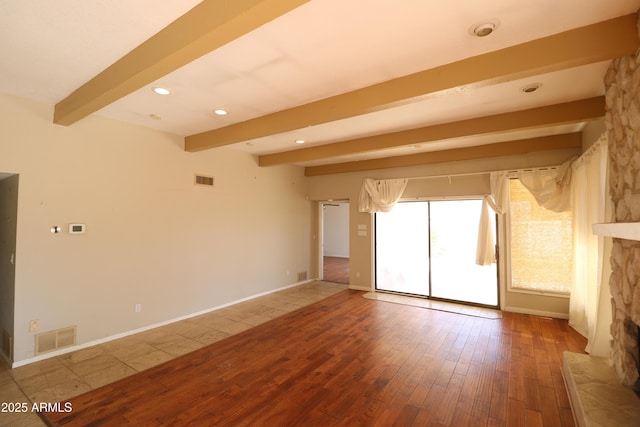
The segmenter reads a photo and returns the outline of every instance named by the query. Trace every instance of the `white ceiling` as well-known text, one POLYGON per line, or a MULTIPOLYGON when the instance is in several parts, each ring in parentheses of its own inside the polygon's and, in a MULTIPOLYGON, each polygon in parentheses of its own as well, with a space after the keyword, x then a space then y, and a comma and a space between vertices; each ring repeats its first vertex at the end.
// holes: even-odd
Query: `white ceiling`
MULTIPOLYGON (((95 114, 185 136, 217 128, 509 46, 634 12, 640 7, 640 0, 446 0, 314 0, 107 106, 95 114), (487 20, 499 23, 497 31, 484 39, 471 36, 468 29, 487 20), (151 92, 151 86, 167 86, 173 93, 163 98, 151 92), (214 108, 223 108, 230 113, 222 118, 212 114, 214 108)), ((103 0, 0 0, 0 92, 54 104, 200 2, 196 0, 145 0, 125 1, 103 0)), ((392 109, 235 144, 231 146, 256 155, 300 148, 292 142, 299 137, 307 141, 305 147, 387 132, 542 106, 603 95, 602 80, 608 61, 520 80, 472 89, 439 92, 392 109), (532 82, 543 83, 539 92, 524 94, 519 88, 532 82)), ((485 136, 466 138, 306 163, 312 165, 458 147, 497 142, 504 136, 490 138, 485 136)), ((576 130, 558 127, 515 135, 521 138, 576 130)))

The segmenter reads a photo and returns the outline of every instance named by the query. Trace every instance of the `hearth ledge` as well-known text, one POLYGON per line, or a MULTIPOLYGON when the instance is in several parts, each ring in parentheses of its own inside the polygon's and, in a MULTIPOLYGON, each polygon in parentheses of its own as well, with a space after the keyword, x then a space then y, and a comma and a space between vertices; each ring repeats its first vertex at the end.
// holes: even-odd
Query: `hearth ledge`
POLYGON ((640 419, 640 398, 629 388, 621 384, 617 378, 609 360, 588 355, 570 352, 564 352, 562 358, 562 371, 577 427, 608 427, 612 426, 621 427, 637 427, 640 419))

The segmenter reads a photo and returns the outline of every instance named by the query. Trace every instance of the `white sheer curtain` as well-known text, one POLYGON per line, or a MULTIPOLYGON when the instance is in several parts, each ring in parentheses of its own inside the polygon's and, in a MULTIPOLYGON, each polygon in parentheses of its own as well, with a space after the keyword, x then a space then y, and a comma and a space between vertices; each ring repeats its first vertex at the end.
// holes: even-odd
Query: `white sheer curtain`
POLYGON ((397 179, 377 180, 366 178, 363 182, 359 197, 359 211, 372 213, 379 212, 386 212, 390 211, 400 198, 408 183, 408 179, 397 179))
MULTIPOLYGON (((532 194, 540 206, 558 212, 572 210, 573 234, 574 278, 570 296, 569 325, 588 339, 587 352, 595 345, 596 327, 604 261, 603 256, 604 249, 603 238, 592 234, 592 224, 605 222, 606 187, 608 153, 606 136, 604 134, 597 142, 578 158, 571 159, 559 167, 557 171, 539 170, 518 172, 518 177, 522 183, 532 194)), ((609 338, 597 336, 598 341, 609 338)))
POLYGON ((506 170, 499 172, 491 172, 490 179, 491 194, 484 196, 481 211, 477 245, 476 252, 476 264, 484 266, 489 265, 496 262, 495 249, 495 243, 493 237, 493 232, 490 219, 490 207, 495 212, 500 215, 504 214, 508 208, 508 180, 506 170))
MULTIPOLYGON (((598 317, 598 309, 602 279, 604 243, 602 237, 594 235, 592 231, 592 224, 605 222, 605 216, 607 165, 608 154, 606 137, 602 137, 599 141, 587 150, 572 166, 572 172, 571 197, 573 209, 574 283, 571 291, 570 304, 569 324, 589 340, 586 350, 588 353, 595 344, 596 324, 598 317)), ((608 340, 607 336, 598 339, 608 340)))
POLYGON ((571 190, 572 168, 575 158, 572 158, 557 168, 557 170, 544 169, 524 170, 518 171, 517 176, 521 183, 529 190, 540 206, 555 212, 571 211, 571 190))

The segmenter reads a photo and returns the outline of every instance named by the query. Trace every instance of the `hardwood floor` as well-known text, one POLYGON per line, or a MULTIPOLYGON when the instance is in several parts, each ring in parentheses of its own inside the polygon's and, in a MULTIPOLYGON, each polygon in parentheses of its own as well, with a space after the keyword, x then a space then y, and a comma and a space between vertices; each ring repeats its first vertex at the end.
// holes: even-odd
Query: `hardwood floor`
POLYGON ((508 313, 498 321, 366 299, 358 291, 345 291, 148 370, 72 399, 72 413, 47 413, 51 425, 187 425, 260 426, 302 425, 501 426, 573 426, 573 420, 560 370, 561 353, 567 350, 581 353, 587 341, 560 320, 508 313))
POLYGON ((323 280, 329 282, 345 284, 349 284, 349 279, 350 269, 349 258, 335 257, 323 256, 323 280))

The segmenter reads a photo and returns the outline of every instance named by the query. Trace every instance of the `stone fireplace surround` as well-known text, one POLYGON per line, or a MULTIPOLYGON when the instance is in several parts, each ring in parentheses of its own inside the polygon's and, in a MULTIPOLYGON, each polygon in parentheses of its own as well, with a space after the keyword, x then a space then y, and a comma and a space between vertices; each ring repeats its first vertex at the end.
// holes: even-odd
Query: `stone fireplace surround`
POLYGON ((605 77, 606 103, 605 121, 609 148, 609 189, 612 206, 612 219, 614 224, 594 228, 601 234, 614 237, 610 262, 612 272, 608 282, 611 292, 611 358, 607 359, 567 352, 563 356, 563 371, 576 421, 579 426, 640 426, 640 398, 632 389, 638 383, 640 360, 638 339, 640 320, 640 242, 638 238, 640 223, 640 52, 632 56, 614 59, 605 77))
MULTIPOLYGON (((605 122, 607 127, 609 146, 609 189, 613 212, 612 216, 615 223, 634 223, 640 220, 640 53, 636 55, 617 59, 613 61, 605 77, 606 101, 606 111, 605 122)), ((623 238, 614 238, 610 262, 612 271, 609 283, 611 291, 612 320, 611 329, 612 340, 611 355, 614 369, 621 382, 628 387, 633 387, 639 379, 638 367, 640 360, 638 348, 638 327, 640 323, 640 242, 633 240, 629 237, 623 238)))

